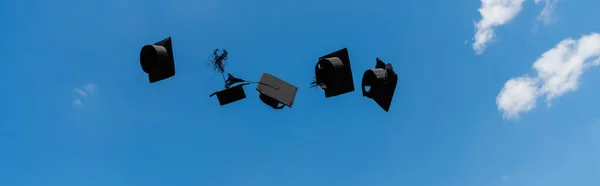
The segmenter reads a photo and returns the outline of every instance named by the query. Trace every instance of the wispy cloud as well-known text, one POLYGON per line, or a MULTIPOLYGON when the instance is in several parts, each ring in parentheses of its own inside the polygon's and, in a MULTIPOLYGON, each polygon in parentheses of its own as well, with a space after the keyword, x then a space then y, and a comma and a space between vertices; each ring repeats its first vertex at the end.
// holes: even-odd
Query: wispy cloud
POLYGON ((98 88, 97 85, 93 84, 94 83, 91 83, 87 84, 83 87, 87 92, 94 93, 96 92, 98 88))
POLYGON ((552 15, 555 5, 561 0, 535 0, 536 5, 537 4, 541 4, 542 3, 544 4, 544 8, 542 9, 540 13, 537 17, 537 21, 538 20, 545 24, 549 24, 552 23, 552 15))
POLYGON ((75 105, 82 105, 83 104, 80 98, 75 98, 74 102, 72 103, 75 105))
POLYGON ((505 24, 512 20, 522 9, 522 5, 525 0, 481 0, 482 5, 478 10, 483 18, 475 24, 476 28, 476 33, 474 37, 473 49, 479 54, 483 53, 488 44, 494 39, 495 35, 495 28, 505 24))
POLYGON ((86 97, 88 96, 86 92, 85 93, 82 89, 78 88, 75 88, 74 91, 81 96, 86 97))
POLYGON ((497 106, 505 118, 518 118, 520 113, 526 112, 534 108, 536 104, 536 99, 541 96, 546 96, 546 102, 548 107, 550 107, 552 100, 570 91, 575 91, 578 87, 579 79, 585 69, 600 64, 600 33, 590 33, 592 34, 582 36, 578 41, 571 38, 564 39, 553 48, 545 52, 533 65, 537 73, 537 77, 530 77, 526 75, 508 80, 500 92, 496 99, 497 106))
POLYGON ((76 106, 80 106, 84 105, 83 100, 90 96, 91 95, 96 93, 98 89, 98 86, 93 83, 89 83, 77 88, 74 88, 73 90, 76 94, 74 98, 73 105, 76 106))

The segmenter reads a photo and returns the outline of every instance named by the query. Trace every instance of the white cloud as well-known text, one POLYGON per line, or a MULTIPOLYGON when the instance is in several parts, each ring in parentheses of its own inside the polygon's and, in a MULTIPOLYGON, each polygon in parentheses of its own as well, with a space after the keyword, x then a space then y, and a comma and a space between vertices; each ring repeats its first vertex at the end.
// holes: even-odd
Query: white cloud
MULTIPOLYGON (((482 17, 475 25, 476 27, 476 32, 474 38, 475 41, 472 46, 477 55, 483 53, 487 47, 495 39, 495 29, 498 27, 506 24, 512 20, 522 11, 525 0, 481 0, 482 5, 478 10, 482 17)), ((544 3, 544 7, 537 17, 537 20, 541 21, 545 24, 550 24, 552 21, 552 13, 556 4, 562 0, 533 0, 537 5, 544 3)))
POLYGON ((94 94, 98 90, 98 86, 92 83, 88 83, 88 84, 82 86, 82 87, 73 89, 76 94, 73 103, 75 106, 79 106, 84 105, 83 102, 83 98, 85 98, 89 96, 90 94, 94 94))
POLYGON ((553 10, 556 4, 560 0, 535 0, 535 3, 538 4, 543 3, 545 4, 539 15, 537 16, 537 20, 541 21, 545 24, 550 24, 552 21, 551 17, 552 15, 553 10))
POLYGON ((478 10, 483 18, 475 24, 477 30, 474 39, 473 48, 477 54, 481 54, 492 40, 495 36, 494 28, 505 24, 514 18, 522 9, 522 5, 525 0, 481 0, 482 5, 478 10))
POLYGON ((582 36, 579 40, 575 40, 568 38, 560 42, 553 48, 545 52, 532 66, 537 71, 537 76, 532 78, 527 75, 510 79, 506 83, 496 99, 498 109, 503 113, 505 118, 518 118, 519 113, 526 112, 534 108, 538 97, 546 95, 546 104, 550 106, 552 100, 570 91, 575 91, 578 87, 578 82, 580 77, 585 69, 600 64, 600 33, 594 33, 582 36))
POLYGON ((496 103, 500 109, 504 112, 504 117, 509 118, 518 118, 518 114, 521 112, 528 111, 534 108, 536 103, 536 99, 538 94, 538 89, 536 85, 537 81, 536 79, 525 76, 517 78, 511 79, 505 83, 504 87, 501 91, 496 100, 496 103))

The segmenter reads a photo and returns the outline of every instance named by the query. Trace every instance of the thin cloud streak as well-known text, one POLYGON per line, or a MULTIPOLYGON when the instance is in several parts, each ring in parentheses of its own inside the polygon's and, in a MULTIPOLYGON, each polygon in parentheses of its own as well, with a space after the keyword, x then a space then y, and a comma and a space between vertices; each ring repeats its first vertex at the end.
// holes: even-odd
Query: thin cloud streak
POLYGON ((553 20, 552 17, 555 6, 560 0, 535 0, 535 3, 538 4, 544 3, 544 7, 539 14, 536 19, 547 25, 552 23, 553 20))
POLYGON ((88 83, 78 88, 74 88, 73 90, 76 94, 73 101, 73 105, 76 106, 83 106, 84 104, 84 99, 89 99, 90 95, 96 93, 98 89, 98 87, 96 84, 92 83, 88 83))
POLYGON ((75 88, 74 91, 80 95, 86 97, 89 95, 81 89, 77 88, 75 88))

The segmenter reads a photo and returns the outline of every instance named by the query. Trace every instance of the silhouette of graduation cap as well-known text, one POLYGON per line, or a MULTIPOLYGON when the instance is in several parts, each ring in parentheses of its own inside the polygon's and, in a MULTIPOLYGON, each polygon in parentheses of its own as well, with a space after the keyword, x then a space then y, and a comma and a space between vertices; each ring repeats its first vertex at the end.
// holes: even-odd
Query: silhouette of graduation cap
POLYGON ((393 68, 392 64, 389 63, 387 64, 382 61, 378 58, 376 58, 376 64, 375 68, 367 70, 364 73, 362 81, 362 88, 363 96, 373 99, 381 108, 388 112, 394 95, 398 79, 397 75, 393 68), (369 88, 367 91, 367 86, 369 88))
POLYGON ((267 73, 263 73, 257 85, 256 90, 260 93, 259 98, 266 104, 276 109, 281 109, 286 106, 291 108, 295 98, 298 89, 297 87, 286 82, 272 75, 267 73))
POLYGON ((140 54, 140 63, 143 71, 147 73, 149 78, 149 82, 152 83, 160 81, 171 77, 175 75, 175 70, 173 52, 172 47, 171 36, 164 39, 151 45, 146 45, 142 47, 140 54))
POLYGON ((354 91, 354 84, 348 51, 347 48, 344 48, 326 55, 320 57, 315 67, 315 74, 316 82, 320 88, 324 90, 326 98, 337 96, 343 94, 354 91))
POLYGON ((248 85, 250 83, 243 83, 220 91, 218 91, 210 95, 210 97, 216 95, 221 106, 238 101, 243 99, 247 97, 243 88, 244 85, 248 85))
POLYGON ((251 83, 239 78, 237 78, 232 75, 228 73, 228 77, 226 81, 225 80, 225 85, 226 89, 219 91, 216 92, 210 95, 210 97, 217 95, 217 97, 221 106, 234 102, 238 101, 247 97, 246 96, 243 86, 251 83), (238 83, 242 83, 235 86, 231 87, 232 85, 238 83))

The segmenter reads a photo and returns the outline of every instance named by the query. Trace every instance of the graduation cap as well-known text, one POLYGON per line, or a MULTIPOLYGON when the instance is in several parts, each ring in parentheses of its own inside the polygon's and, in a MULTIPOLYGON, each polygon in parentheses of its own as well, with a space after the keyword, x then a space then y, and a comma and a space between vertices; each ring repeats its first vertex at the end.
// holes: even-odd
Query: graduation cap
POLYGON ((175 75, 175 70, 173 52, 172 47, 171 36, 162 40, 151 45, 146 45, 142 47, 140 54, 140 63, 143 71, 147 73, 149 78, 149 82, 152 83, 166 79, 171 77, 175 75))
POLYGON ((257 85, 256 90, 260 92, 259 98, 266 104, 276 109, 282 109, 285 105, 291 108, 295 98, 298 89, 297 87, 286 82, 272 75, 267 73, 263 73, 257 85))
POLYGON ((362 81, 362 88, 363 96, 373 99, 379 106, 387 112, 389 110, 396 87, 398 79, 397 75, 393 68, 391 64, 387 64, 377 58, 375 68, 367 70, 364 73, 362 81))
POLYGON ((315 83, 323 89, 325 93, 325 97, 327 98, 343 94, 354 91, 354 85, 352 73, 350 64, 349 55, 347 49, 348 48, 344 48, 329 54, 320 57, 315 67, 315 75, 316 79, 315 83))
POLYGON ((242 79, 234 77, 234 76, 228 73, 228 78, 225 82, 225 85, 226 89, 219 91, 216 92, 210 95, 210 97, 216 95, 221 106, 234 102, 238 101, 247 97, 246 96, 243 86, 246 85, 250 84, 250 83, 242 79), (236 83, 243 83, 232 87, 230 86, 236 83))
POLYGON ((209 96, 211 97, 215 95, 216 95, 221 106, 234 102, 235 102, 243 99, 247 97, 243 88, 244 85, 248 85, 250 83, 244 83, 219 91, 214 93, 209 96))

